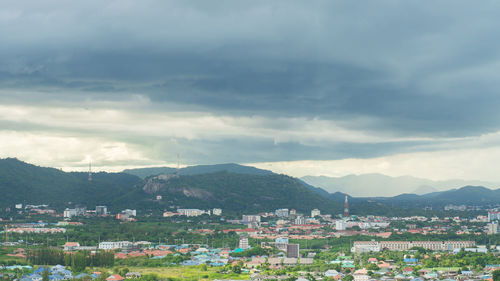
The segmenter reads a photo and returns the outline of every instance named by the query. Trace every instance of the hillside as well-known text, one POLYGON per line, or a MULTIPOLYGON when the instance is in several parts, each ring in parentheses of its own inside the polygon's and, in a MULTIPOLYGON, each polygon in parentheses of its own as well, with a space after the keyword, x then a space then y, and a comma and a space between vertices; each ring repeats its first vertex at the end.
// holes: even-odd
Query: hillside
POLYGON ((269 211, 279 208, 293 208, 298 211, 307 212, 317 207, 325 212, 340 213, 342 204, 337 204, 326 198, 308 189, 298 179, 282 175, 253 175, 224 172, 176 177, 165 180, 155 176, 146 180, 154 182, 156 186, 154 194, 159 194, 175 205, 193 208, 207 208, 216 207, 238 211, 251 211, 256 212, 269 211))
MULTIPOLYGON (((81 204, 93 208, 97 205, 104 204, 114 211, 124 208, 136 208, 140 210, 163 210, 171 206, 186 208, 211 208, 218 207, 230 212, 254 212, 271 211, 278 208, 294 208, 300 211, 307 212, 314 208, 319 208, 326 212, 341 212, 341 206, 305 187, 300 180, 286 176, 273 174, 261 175, 221 172, 166 178, 149 177, 144 180, 136 176, 125 173, 99 173, 93 174, 93 180, 89 183, 87 174, 74 172, 67 173, 56 169, 36 166, 11 158, 9 159, 0 159, 0 194, 0 208, 11 207, 16 203, 31 204, 48 204, 60 210, 70 205, 81 204), (157 188, 151 191, 145 188, 153 182, 157 188), (163 200, 155 201, 156 195, 163 195, 163 200)), ((259 171, 253 172, 264 173, 259 171)))
MULTIPOLYGON (((226 164, 204 165, 198 165, 185 167, 179 169, 179 175, 194 175, 212 173, 225 171, 233 173, 245 174, 254 175, 268 175, 273 174, 271 171, 259 169, 254 167, 241 165, 232 163, 228 163, 226 164)), ((146 168, 128 169, 122 172, 142 177, 140 178, 145 178, 149 176, 164 174, 175 174, 177 171, 177 169, 169 167, 154 167, 150 168, 146 168)))
POLYGON ((33 204, 49 203, 56 207, 61 207, 69 202, 76 204, 83 204, 91 207, 101 204, 105 204, 110 206, 121 205, 120 198, 128 194, 140 191, 141 190, 134 186, 140 183, 141 179, 132 175, 121 173, 99 173, 93 174, 93 180, 89 182, 87 173, 82 173, 74 172, 68 173, 52 168, 40 167, 26 163, 13 158, 0 159, 0 192, 2 195, 0 198, 0 206, 3 207, 11 206, 16 203, 33 204))

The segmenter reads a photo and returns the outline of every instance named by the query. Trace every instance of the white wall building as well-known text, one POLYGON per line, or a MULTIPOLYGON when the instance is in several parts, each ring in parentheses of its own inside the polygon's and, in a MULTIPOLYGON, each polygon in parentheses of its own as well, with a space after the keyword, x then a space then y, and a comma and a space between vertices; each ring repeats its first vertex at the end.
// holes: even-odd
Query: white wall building
POLYGON ((320 216, 321 214, 320 210, 318 209, 313 209, 311 212, 311 217, 313 218, 317 216, 320 216))
POLYGON ((100 242, 98 248, 104 250, 110 250, 121 249, 132 246, 132 242, 126 241, 118 241, 116 242, 100 242))

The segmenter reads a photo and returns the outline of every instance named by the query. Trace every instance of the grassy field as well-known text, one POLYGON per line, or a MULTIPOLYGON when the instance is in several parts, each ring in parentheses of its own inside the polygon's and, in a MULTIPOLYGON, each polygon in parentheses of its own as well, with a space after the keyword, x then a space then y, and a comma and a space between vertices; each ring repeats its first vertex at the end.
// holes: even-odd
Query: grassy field
POLYGON ((206 272, 202 270, 201 266, 189 266, 185 267, 180 266, 176 267, 161 267, 157 268, 137 267, 128 267, 131 272, 139 272, 144 275, 152 273, 156 274, 161 278, 171 278, 179 280, 204 280, 223 279, 246 280, 250 280, 250 275, 246 273, 237 274, 235 273, 226 274, 218 273, 216 272, 222 268, 218 267, 208 267, 206 272))

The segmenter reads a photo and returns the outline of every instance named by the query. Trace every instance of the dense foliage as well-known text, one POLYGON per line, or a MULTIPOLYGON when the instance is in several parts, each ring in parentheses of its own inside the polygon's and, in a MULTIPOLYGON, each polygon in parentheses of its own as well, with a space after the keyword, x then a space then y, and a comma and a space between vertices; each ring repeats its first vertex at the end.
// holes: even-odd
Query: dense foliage
POLYGON ((72 253, 64 253, 63 250, 44 247, 44 248, 33 249, 28 252, 27 260, 31 263, 37 265, 54 265, 61 264, 67 266, 71 266, 73 270, 78 272, 84 270, 87 266, 94 267, 112 267, 114 264, 114 252, 100 251, 92 255, 89 251, 79 251, 72 253))

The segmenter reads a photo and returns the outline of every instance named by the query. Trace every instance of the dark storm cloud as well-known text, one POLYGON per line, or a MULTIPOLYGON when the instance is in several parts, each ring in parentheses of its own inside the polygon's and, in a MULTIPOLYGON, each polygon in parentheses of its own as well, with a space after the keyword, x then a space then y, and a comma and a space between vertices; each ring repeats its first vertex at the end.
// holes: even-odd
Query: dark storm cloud
MULTIPOLYGON (((467 137, 500 130, 499 96, 500 42, 494 35, 500 26, 497 17, 500 8, 497 2, 472 3, 457 1, 445 1, 429 4, 418 1, 379 1, 372 3, 354 3, 349 1, 279 2, 255 1, 244 2, 226 1, 215 2, 151 1, 92 1, 76 3, 56 1, 37 3, 17 1, 5 5, 0 13, 0 35, 3 39, 0 48, 0 88, 3 92, 0 101, 27 105, 58 101, 76 104, 86 100, 120 102, 140 96, 152 101, 151 108, 139 110, 162 111, 168 106, 175 106, 178 111, 195 109, 202 112, 235 117, 249 116, 318 119, 335 122, 349 129, 392 136, 419 137, 467 137)), ((193 152, 192 161, 214 157, 208 151, 220 151, 225 147, 229 147, 228 157, 216 158, 238 161, 259 161, 369 157, 414 150, 430 144, 426 141, 415 142, 341 143, 333 146, 329 143, 332 153, 325 152, 325 146, 309 146, 293 142, 268 145, 269 139, 237 140, 229 138, 221 141, 207 140, 198 143, 200 152, 193 152), (252 144, 263 151, 263 156, 246 157, 234 151, 251 149, 252 144)))

